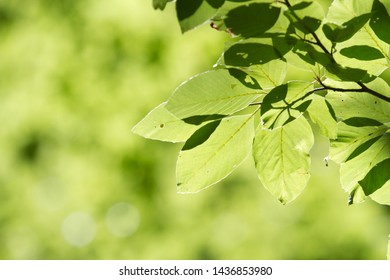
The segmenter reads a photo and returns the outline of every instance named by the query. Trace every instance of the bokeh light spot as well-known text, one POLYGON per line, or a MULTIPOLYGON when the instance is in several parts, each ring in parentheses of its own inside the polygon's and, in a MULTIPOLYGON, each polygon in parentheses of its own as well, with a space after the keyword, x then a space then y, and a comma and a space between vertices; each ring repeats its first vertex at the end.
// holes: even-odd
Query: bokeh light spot
POLYGON ((86 245, 90 243, 94 238, 96 230, 95 222, 89 214, 82 212, 74 212, 68 216, 67 216, 63 223, 62 228, 62 233, 66 241, 70 244, 77 247, 81 247, 86 245))
POLYGON ((131 235, 137 230, 139 225, 140 219, 139 211, 135 207, 128 203, 121 202, 114 205, 107 211, 106 218, 106 224, 110 232, 114 235, 118 237, 126 237, 131 235))

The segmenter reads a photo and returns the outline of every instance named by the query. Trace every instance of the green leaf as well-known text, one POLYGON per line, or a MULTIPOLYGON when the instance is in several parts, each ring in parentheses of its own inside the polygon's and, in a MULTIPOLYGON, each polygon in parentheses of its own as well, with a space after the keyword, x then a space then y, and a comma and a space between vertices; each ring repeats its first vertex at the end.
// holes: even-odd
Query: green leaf
POLYGON ((388 129, 386 126, 382 126, 378 127, 372 126, 357 127, 349 126, 342 122, 338 124, 338 134, 337 139, 331 141, 329 157, 331 159, 337 163, 341 164, 349 159, 354 158, 357 153, 360 155, 359 149, 363 144, 364 149, 360 149, 363 152, 369 148, 372 145, 371 140, 375 139, 375 143, 380 137, 382 137, 388 129), (351 156, 354 152, 355 156, 351 156))
POLYGON ((213 17, 216 13, 219 7, 223 5, 225 0, 177 0, 176 5, 176 10, 178 19, 180 24, 181 30, 183 33, 192 29, 204 23, 213 17))
POLYGON ((390 156, 389 141, 390 134, 388 132, 388 127, 383 125, 379 127, 375 126, 370 126, 358 127, 348 126, 343 123, 339 123, 338 128, 338 138, 331 141, 330 155, 329 158, 341 164, 340 172, 341 186, 348 192, 352 192, 358 184, 373 167, 390 156))
POLYGON ((324 12, 322 7, 319 3, 315 2, 301 2, 291 7, 286 11, 284 13, 288 19, 289 19, 293 26, 304 34, 308 34, 313 33, 319 28, 324 17, 324 12))
POLYGON ((209 139, 212 134, 216 130, 219 125, 221 121, 222 120, 218 120, 209 123, 198 129, 186 142, 182 149, 183 151, 192 149, 200 145, 209 139))
MULTIPOLYGON (((338 40, 343 41, 337 44, 334 56, 335 60, 341 65, 347 68, 351 68, 365 70, 371 75, 378 76, 388 68, 389 51, 390 49, 388 44, 380 40, 371 28, 369 24, 362 25, 371 14, 373 0, 362 1, 346 0, 334 0, 328 11, 327 20, 329 23, 338 25, 342 27, 346 23, 351 30, 357 31, 350 40, 338 40), (367 61, 368 60, 360 60, 353 58, 349 58, 338 51, 336 51, 355 46, 366 46, 374 48, 381 52, 381 53, 384 58, 367 61)), ((347 31, 342 31, 349 35, 347 31)), ((371 16, 375 16, 372 13, 371 16)))
POLYGON ((306 100, 304 97, 313 87, 312 83, 293 81, 276 87, 267 94, 262 101, 261 112, 261 118, 264 126, 270 129, 274 129, 287 124, 295 119, 300 117, 310 104, 311 100, 306 100))
POLYGON ((158 106, 154 109, 132 129, 133 133, 137 134, 143 137, 156 140, 172 142, 183 142, 187 140, 199 127, 195 125, 188 124, 171 114, 165 107, 166 101, 158 106))
POLYGON ((225 20, 226 27, 229 28, 232 33, 239 35, 245 38, 254 37, 258 37, 262 35, 273 26, 277 22, 281 8, 275 7, 268 3, 252 3, 247 6, 245 5, 236 8, 228 12, 227 17, 225 20))
POLYGON ((331 107, 327 102, 324 97, 317 95, 313 95, 311 103, 307 110, 311 120, 318 125, 322 134, 330 139, 333 139, 337 137, 337 123, 335 118, 332 113, 333 113, 333 109, 331 107))
POLYGON ((153 5, 154 9, 157 9, 164 10, 167 3, 173 1, 171 0, 153 0, 153 5))
POLYGON ((284 204, 289 203, 299 196, 306 186, 309 179, 310 159, 309 152, 313 145, 314 139, 311 128, 305 118, 302 117, 286 125, 277 129, 271 131, 262 129, 259 129, 256 134, 253 146, 253 155, 255 162, 258 175, 265 188, 281 202, 284 204))
POLYGON ((350 39, 367 23, 371 16, 371 13, 366 13, 355 17, 348 21, 343 23, 341 26, 337 24, 333 23, 326 23, 323 27, 323 31, 325 35, 330 41, 335 42, 342 42, 350 39))
POLYGON ((390 158, 387 158, 376 165, 367 173, 363 180, 359 181, 360 186, 362 187, 366 195, 369 195, 373 193, 379 189, 384 186, 384 184, 390 180, 390 158))
MULTIPOLYGON (((182 119, 194 116, 216 114, 229 115, 247 107, 253 101, 260 96, 259 90, 249 88, 229 73, 229 71, 224 69, 220 69, 202 73, 190 79, 177 88, 166 104, 166 108, 173 114, 180 119, 182 119)), ((247 74, 248 79, 248 83, 254 83, 247 74)))
POLYGON ((266 90, 271 89, 283 83, 287 73, 287 62, 280 60, 273 60, 265 64, 259 65, 253 65, 245 70, 244 71, 257 80, 260 85, 262 89, 266 90))
POLYGON ((264 64, 277 59, 281 58, 283 55, 278 52, 275 47, 269 44, 257 43, 252 42, 246 43, 247 42, 242 42, 235 44, 225 51, 224 56, 224 60, 226 65, 234 66, 247 67, 252 66, 250 65, 264 64))
POLYGON ((387 11, 385 6, 379 1, 378 0, 374 0, 374 2, 372 8, 373 16, 370 22, 370 26, 377 36, 383 41, 389 44, 390 44, 390 17, 388 11, 387 11))
POLYGON ((382 187, 372 194, 369 197, 379 204, 390 205, 390 181, 388 181, 382 187))
POLYGON ((218 182, 227 176, 240 165, 250 152, 254 135, 254 130, 253 115, 246 115, 242 116, 236 116, 223 119, 208 138, 204 141, 196 135, 190 138, 179 155, 177 163, 177 188, 179 193, 193 193, 204 189, 218 182), (190 146, 189 141, 193 142, 190 146))
POLYGON ((368 118, 360 117, 353 117, 342 121, 349 126, 361 127, 366 126, 379 126, 383 125, 382 123, 376 120, 368 118))
POLYGON ((353 46, 342 49, 340 51, 341 54, 347 57, 366 61, 367 60, 372 60, 384 58, 383 54, 377 49, 372 47, 363 45, 364 46, 353 46))
POLYGON ((338 117, 344 120, 358 116, 362 118, 367 118, 374 119, 379 122, 384 123, 388 122, 390 119, 390 103, 384 101, 376 97, 364 92, 339 92, 329 91, 326 97, 338 117))
POLYGON ((356 204, 364 202, 366 198, 366 196, 361 186, 357 185, 354 190, 351 191, 348 200, 348 205, 356 204))

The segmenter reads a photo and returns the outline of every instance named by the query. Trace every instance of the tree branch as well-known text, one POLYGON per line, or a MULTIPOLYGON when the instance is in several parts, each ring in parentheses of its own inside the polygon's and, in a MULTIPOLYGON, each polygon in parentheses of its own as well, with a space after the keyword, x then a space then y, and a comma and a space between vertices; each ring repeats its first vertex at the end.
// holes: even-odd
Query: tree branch
POLYGON ((341 92, 364 92, 372 95, 387 102, 390 102, 390 98, 375 91, 369 88, 361 82, 355 82, 361 87, 358 89, 353 89, 337 88, 325 85, 322 81, 318 80, 318 81, 325 90, 329 90, 341 92))

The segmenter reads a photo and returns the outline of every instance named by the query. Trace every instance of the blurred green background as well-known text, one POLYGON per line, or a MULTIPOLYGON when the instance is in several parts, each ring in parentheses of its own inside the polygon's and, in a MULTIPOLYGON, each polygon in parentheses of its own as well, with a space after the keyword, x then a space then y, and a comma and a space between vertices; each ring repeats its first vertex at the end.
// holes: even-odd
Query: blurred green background
POLYGON ((384 259, 390 227, 390 208, 368 201, 361 205, 347 206, 347 197, 338 184, 338 167, 331 163, 327 168, 322 160, 326 156, 328 143, 318 135, 313 153, 312 180, 303 195, 290 205, 283 206, 261 187, 251 158, 225 181, 196 195, 178 195, 175 189, 175 160, 181 146, 147 140, 131 133, 131 128, 150 110, 167 99, 176 86, 192 75, 210 69, 222 51, 227 35, 216 31, 206 25, 182 36, 171 4, 165 12, 154 11, 150 0, 0 0, 0 259, 384 259))

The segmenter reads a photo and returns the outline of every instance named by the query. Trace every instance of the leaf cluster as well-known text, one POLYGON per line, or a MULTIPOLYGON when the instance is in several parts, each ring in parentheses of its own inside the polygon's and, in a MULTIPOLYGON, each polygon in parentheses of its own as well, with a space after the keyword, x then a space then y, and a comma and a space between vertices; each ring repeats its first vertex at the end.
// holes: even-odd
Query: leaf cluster
MULTIPOLYGON (((177 160, 177 187, 179 193, 194 193, 213 185, 226 177, 250 155, 254 160, 259 179, 267 190, 284 204, 292 201, 300 195, 305 188, 310 177, 310 151, 314 143, 311 121, 320 127, 321 133, 330 140, 329 158, 340 165, 340 179, 342 187, 349 195, 349 204, 360 202, 368 196, 379 203, 390 205, 390 87, 381 75, 389 68, 390 20, 390 0, 334 0, 326 13, 317 1, 268 0, 176 0, 177 16, 182 32, 186 32, 204 23, 208 23, 217 30, 227 32, 235 41, 227 44, 223 53, 213 69, 195 76, 181 84, 167 101, 159 105, 134 127, 133 132, 148 138, 164 141, 184 143, 177 160), (312 73, 312 80, 287 80, 285 75, 299 67, 312 73)), ((163 9, 169 0, 153 0, 154 8, 163 9)))

